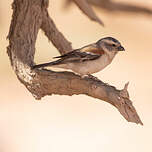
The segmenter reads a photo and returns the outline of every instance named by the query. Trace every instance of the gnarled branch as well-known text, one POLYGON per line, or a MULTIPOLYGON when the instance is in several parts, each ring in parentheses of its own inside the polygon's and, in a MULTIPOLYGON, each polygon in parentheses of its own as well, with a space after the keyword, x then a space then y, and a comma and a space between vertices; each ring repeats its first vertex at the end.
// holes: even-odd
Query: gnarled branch
POLYGON ((40 99, 45 96, 54 94, 65 95, 83 94, 106 101, 116 107, 123 116, 127 120, 131 122, 142 124, 142 123, 138 115, 129 98, 127 88, 128 84, 126 84, 123 90, 118 90, 114 87, 102 82, 102 81, 91 78, 83 78, 71 72, 56 72, 48 70, 43 69, 31 70, 31 66, 34 63, 35 45, 36 40, 39 29, 42 29, 48 38, 54 45, 58 49, 60 53, 64 53, 72 49, 71 43, 67 41, 63 35, 59 32, 51 18, 49 16, 47 11, 48 1, 44 0, 14 0, 13 7, 13 11, 12 22, 10 27, 10 31, 8 36, 9 42, 9 46, 7 47, 7 51, 10 58, 11 64, 18 78, 32 94, 36 99, 40 99))

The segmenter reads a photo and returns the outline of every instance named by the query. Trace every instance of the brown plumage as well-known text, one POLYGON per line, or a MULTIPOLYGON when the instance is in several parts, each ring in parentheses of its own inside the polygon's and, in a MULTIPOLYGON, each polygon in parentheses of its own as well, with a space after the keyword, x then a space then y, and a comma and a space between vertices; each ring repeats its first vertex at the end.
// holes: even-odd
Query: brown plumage
POLYGON ((94 73, 99 71, 106 67, 109 63, 110 64, 114 57, 118 52, 119 51, 124 51, 124 49, 121 45, 120 42, 115 39, 110 37, 106 37, 106 38, 101 39, 95 43, 88 45, 79 49, 74 50, 63 55, 55 57, 53 57, 59 59, 57 60, 52 62, 36 65, 35 65, 32 67, 33 69, 38 68, 47 67, 45 66, 50 66, 59 68, 70 69, 75 72, 81 75, 86 75, 94 73))

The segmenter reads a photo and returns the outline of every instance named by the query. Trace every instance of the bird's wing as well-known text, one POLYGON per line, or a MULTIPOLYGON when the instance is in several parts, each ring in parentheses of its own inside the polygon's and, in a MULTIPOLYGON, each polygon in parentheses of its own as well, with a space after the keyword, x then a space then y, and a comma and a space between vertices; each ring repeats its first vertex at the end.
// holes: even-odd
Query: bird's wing
POLYGON ((43 67, 56 65, 70 63, 78 63, 87 61, 92 60, 98 59, 100 57, 104 54, 104 51, 103 51, 96 46, 96 44, 92 44, 87 46, 86 46, 79 49, 74 50, 63 55, 55 57, 53 57, 59 59, 57 60, 52 62, 36 65, 35 65, 31 68, 39 68, 43 67))
POLYGON ((87 52, 90 53, 88 52, 93 53, 99 55, 103 55, 104 53, 104 51, 100 48, 98 47, 96 43, 92 44, 91 44, 81 48, 81 50, 80 48, 81 52, 87 52))
POLYGON ((60 59, 60 64, 69 63, 78 62, 82 62, 90 60, 94 60, 100 57, 101 55, 93 53, 87 52, 82 52, 78 50, 73 50, 75 51, 72 51, 61 56, 54 57, 56 58, 60 58, 59 61, 60 59))
POLYGON ((55 57, 53 58, 60 58, 59 61, 60 59, 60 63, 75 62, 82 62, 90 60, 94 60, 98 58, 104 54, 104 51, 100 49, 95 45, 97 44, 90 44, 92 45, 88 45, 79 49, 74 50, 63 55, 55 57))

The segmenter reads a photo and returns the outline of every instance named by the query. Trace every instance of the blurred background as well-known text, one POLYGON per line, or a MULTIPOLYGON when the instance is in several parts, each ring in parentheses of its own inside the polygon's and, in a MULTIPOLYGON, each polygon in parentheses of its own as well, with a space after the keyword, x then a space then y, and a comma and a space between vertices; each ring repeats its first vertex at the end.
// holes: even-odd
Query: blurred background
MULTIPOLYGON (((63 9, 64 1, 56 0, 51 0, 49 7, 49 12, 59 29, 65 36, 68 40, 72 42, 74 48, 78 48, 87 44, 92 43, 106 36, 111 36, 117 38, 125 48, 126 52, 120 52, 114 60, 113 63, 104 70, 94 75, 105 82, 116 86, 120 90, 126 82, 130 81, 129 90, 131 99, 145 126, 142 126, 127 122, 114 107, 107 103, 87 96, 82 95, 69 97, 70 96, 62 96, 54 95, 46 97, 39 101, 36 101, 23 85, 18 80, 15 74, 11 68, 9 60, 6 51, 9 42, 6 39, 8 32, 12 14, 11 5, 12 1, 6 0, 0 2, 0 62, 0 114, 0 152, 76 152, 100 152, 102 151, 107 152, 120 151, 127 152, 152 152, 151 144, 152 132, 152 44, 152 16, 146 16, 138 14, 131 15, 107 13, 99 10, 95 11, 105 24, 105 29, 97 23, 90 21, 74 4, 69 8, 63 9)), ((58 55, 57 51, 47 39, 44 35, 42 31, 39 31, 36 47, 35 63, 40 63, 50 61, 52 57, 58 55)), ((133 2, 139 2, 152 8, 152 1, 134 0, 133 2)))

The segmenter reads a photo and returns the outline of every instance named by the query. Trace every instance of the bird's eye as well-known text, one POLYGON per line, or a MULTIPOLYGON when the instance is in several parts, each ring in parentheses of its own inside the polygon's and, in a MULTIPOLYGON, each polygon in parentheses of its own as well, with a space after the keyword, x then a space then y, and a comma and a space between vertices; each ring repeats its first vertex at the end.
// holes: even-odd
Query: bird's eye
POLYGON ((114 47, 116 47, 116 45, 114 44, 111 45, 114 47))

